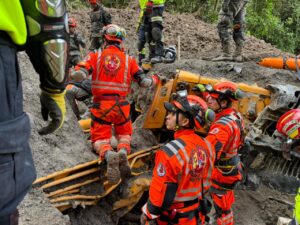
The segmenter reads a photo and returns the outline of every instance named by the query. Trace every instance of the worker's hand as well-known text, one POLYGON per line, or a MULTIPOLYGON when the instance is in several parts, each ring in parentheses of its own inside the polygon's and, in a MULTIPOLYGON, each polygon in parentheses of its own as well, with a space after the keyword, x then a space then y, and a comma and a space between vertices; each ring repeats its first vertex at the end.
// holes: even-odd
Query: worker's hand
POLYGON ((146 4, 146 8, 145 9, 147 14, 152 14, 153 10, 153 2, 152 1, 148 1, 146 4))
POLYGON ((165 77, 166 76, 155 74, 154 74, 153 76, 152 74, 152 79, 154 80, 153 84, 154 82, 153 86, 157 86, 160 82, 162 86, 163 85, 169 80, 165 77))
POLYGON ((206 91, 206 87, 202 84, 199 84, 195 85, 192 89, 192 91, 205 92, 206 91))
POLYGON ((88 71, 86 69, 82 68, 78 70, 76 70, 71 72, 70 77, 72 81, 79 82, 83 81, 87 76, 88 75, 88 71))
POLYGON ((40 97, 41 106, 41 110, 42 116, 45 121, 49 121, 48 120, 49 115, 52 120, 47 126, 42 128, 38 131, 40 135, 44 135, 52 133, 61 127, 64 121, 66 109, 64 95, 65 97, 65 92, 61 93, 52 93, 42 90, 40 97))

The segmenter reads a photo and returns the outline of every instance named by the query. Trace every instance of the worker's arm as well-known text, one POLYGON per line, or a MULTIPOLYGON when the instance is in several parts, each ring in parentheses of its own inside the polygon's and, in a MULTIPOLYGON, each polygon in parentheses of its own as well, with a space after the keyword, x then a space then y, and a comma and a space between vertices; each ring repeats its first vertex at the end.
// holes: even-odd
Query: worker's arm
POLYGON ((160 79, 158 75, 155 74, 150 76, 145 74, 141 68, 140 68, 135 60, 135 59, 132 58, 131 61, 131 69, 130 73, 133 74, 133 78, 139 85, 139 86, 147 88, 154 87, 158 84, 160 79))
POLYGON ((155 162, 155 166, 153 170, 153 176, 149 192, 149 197, 148 201, 142 209, 143 213, 147 216, 148 219, 154 219, 160 216, 162 212, 168 209, 172 204, 176 195, 177 190, 178 186, 178 179, 177 181, 179 171, 181 171, 180 164, 178 163, 171 163, 171 161, 167 154, 163 150, 159 150, 156 154, 155 162))
POLYGON ((224 149, 228 143, 231 137, 231 133, 228 127, 225 125, 218 123, 214 123, 210 128, 209 132, 206 138, 212 145, 214 148, 216 152, 216 160, 220 159, 221 154, 223 153, 225 149, 224 149))
POLYGON ((64 122, 65 112, 65 101, 64 97, 65 83, 67 76, 67 68, 66 68, 68 52, 68 33, 67 24, 64 22, 67 20, 66 7, 65 2, 61 1, 59 5, 55 5, 51 4, 46 1, 37 2, 34 0, 21 0, 22 6, 27 23, 28 35, 26 46, 26 51, 36 71, 39 75, 41 84, 40 87, 42 91, 40 98, 42 109, 42 113, 43 119, 47 121, 49 116, 53 120, 46 126, 39 130, 39 134, 48 134, 53 132, 60 128, 64 122))

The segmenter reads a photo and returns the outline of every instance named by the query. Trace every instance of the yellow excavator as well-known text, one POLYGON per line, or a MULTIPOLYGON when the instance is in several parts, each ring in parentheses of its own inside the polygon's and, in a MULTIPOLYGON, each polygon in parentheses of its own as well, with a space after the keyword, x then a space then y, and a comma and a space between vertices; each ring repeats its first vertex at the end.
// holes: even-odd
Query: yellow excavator
MULTIPOLYGON (((118 184, 114 185, 110 185, 107 180, 105 172, 106 170, 105 162, 96 160, 88 162, 39 178, 35 181, 34 186, 43 190, 53 206, 63 213, 67 213, 78 206, 85 207, 98 204, 105 200, 111 203, 110 215, 117 224, 118 219, 128 213, 140 200, 144 193, 148 190, 151 180, 151 175, 154 162, 155 151, 160 148, 161 144, 147 148, 139 150, 128 156, 129 163, 132 169, 132 175, 130 179, 125 181, 120 180, 118 184)), ((237 102, 234 106, 245 118, 247 136, 246 137, 248 142, 254 149, 258 146, 267 146, 273 150, 281 151, 279 147, 274 145, 272 140, 274 131, 273 127, 280 115, 291 108, 299 107, 300 101, 300 95, 297 91, 297 87, 289 86, 269 86, 267 89, 255 86, 251 86, 244 83, 237 83, 238 87, 245 92, 245 97, 237 102)), ((197 84, 208 84, 212 85, 218 82, 219 80, 184 71, 177 71, 173 78, 164 83, 160 83, 153 94, 153 99, 149 108, 145 113, 144 118, 143 129, 147 129, 158 132, 163 129, 166 111, 162 104, 166 101, 170 101, 172 94, 186 89, 189 94, 198 94, 193 91, 193 87, 197 84)), ((90 120, 83 120, 79 122, 84 131, 89 131, 90 124, 90 120)), ((205 133, 205 129, 199 132, 205 133)))

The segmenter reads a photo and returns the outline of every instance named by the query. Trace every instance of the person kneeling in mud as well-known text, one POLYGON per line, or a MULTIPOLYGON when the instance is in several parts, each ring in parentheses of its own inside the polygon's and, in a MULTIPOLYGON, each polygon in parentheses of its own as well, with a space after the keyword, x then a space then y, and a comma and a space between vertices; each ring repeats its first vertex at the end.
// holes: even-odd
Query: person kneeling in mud
POLYGON ((91 139, 94 151, 99 155, 99 160, 106 160, 107 164, 107 173, 108 181, 112 184, 119 183, 120 177, 125 178, 131 176, 131 170, 126 156, 132 151, 130 146, 132 131, 132 125, 130 117, 130 105, 126 98, 129 93, 131 82, 136 81, 142 87, 151 87, 156 85, 159 80, 158 76, 146 76, 140 68, 134 58, 125 53, 122 43, 125 38, 125 30, 117 25, 112 24, 103 28, 102 33, 104 42, 101 48, 96 52, 91 52, 86 59, 85 63, 85 68, 88 73, 92 73, 92 86, 93 104, 91 110, 92 125, 91 126, 91 139), (114 126, 116 137, 118 142, 117 149, 117 153, 111 146, 110 141, 112 134, 112 126, 114 126))

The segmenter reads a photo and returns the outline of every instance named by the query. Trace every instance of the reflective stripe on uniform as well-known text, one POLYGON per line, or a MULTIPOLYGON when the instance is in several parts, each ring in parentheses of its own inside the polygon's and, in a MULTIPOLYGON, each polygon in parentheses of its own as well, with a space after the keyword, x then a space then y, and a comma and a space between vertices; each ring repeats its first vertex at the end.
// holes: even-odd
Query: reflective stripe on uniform
POLYGON ((154 16, 156 17, 151 17, 151 22, 162 22, 163 21, 163 17, 159 16, 154 16))
POLYGON ((112 91, 116 91, 117 93, 121 91, 122 92, 128 92, 129 88, 130 88, 130 84, 128 84, 129 63, 129 57, 131 57, 127 54, 126 54, 124 75, 123 76, 124 80, 123 83, 115 82, 101 81, 100 78, 100 72, 101 60, 102 52, 100 48, 98 51, 97 61, 96 72, 95 70, 96 75, 96 79, 92 81, 92 89, 108 90, 112 91))
MULTIPOLYGON (((178 197, 177 194, 174 200, 180 202, 195 200, 195 199, 200 198, 202 197, 202 193, 200 187, 199 189, 199 193, 197 193, 197 194, 193 196, 190 196, 178 197)), ((192 192, 188 192, 185 194, 190 193, 194 193, 192 192)))
POLYGON ((213 152, 212 146, 211 146, 210 142, 208 142, 204 137, 203 139, 205 142, 209 150, 209 158, 208 156, 209 164, 209 169, 206 177, 203 183, 203 187, 209 188, 207 187, 211 186, 211 181, 210 183, 211 179, 212 173, 214 163, 213 161, 213 157, 212 157, 214 153, 213 152))
POLYGON ((185 144, 182 140, 177 140, 179 139, 175 140, 174 140, 162 147, 162 150, 170 157, 172 157, 174 154, 182 167, 184 163, 184 161, 181 156, 178 152, 181 148, 184 148, 185 144))

